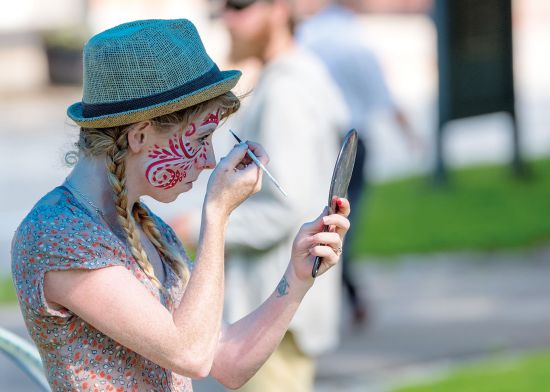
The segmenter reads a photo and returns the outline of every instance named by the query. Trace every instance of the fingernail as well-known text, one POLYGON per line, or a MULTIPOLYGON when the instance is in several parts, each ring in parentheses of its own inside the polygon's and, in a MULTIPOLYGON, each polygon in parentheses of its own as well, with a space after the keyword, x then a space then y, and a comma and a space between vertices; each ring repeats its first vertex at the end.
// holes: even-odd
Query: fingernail
POLYGON ((343 201, 340 199, 337 200, 337 205, 340 207, 344 206, 343 205, 343 201))

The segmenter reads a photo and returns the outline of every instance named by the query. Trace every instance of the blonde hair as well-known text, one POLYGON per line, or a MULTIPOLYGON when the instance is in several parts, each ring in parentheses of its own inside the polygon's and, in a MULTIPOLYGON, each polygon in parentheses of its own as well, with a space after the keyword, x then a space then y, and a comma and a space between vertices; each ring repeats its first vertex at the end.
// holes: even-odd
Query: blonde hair
MULTIPOLYGON (((140 235, 136 225, 140 225, 143 231, 156 248, 186 285, 189 278, 189 271, 180 252, 167 244, 147 210, 138 200, 133 206, 128 205, 126 182, 126 168, 125 159, 128 154, 128 132, 134 124, 108 128, 81 128, 78 142, 76 144, 77 150, 87 156, 93 157, 104 156, 108 178, 113 190, 113 196, 119 221, 127 237, 132 255, 143 271, 160 290, 164 290, 163 286, 155 275, 153 267, 141 243, 140 235)), ((163 132, 170 126, 181 124, 185 125, 195 116, 213 107, 220 108, 222 120, 238 110, 241 101, 231 91, 205 102, 176 112, 154 118, 150 120, 157 131, 163 132)))

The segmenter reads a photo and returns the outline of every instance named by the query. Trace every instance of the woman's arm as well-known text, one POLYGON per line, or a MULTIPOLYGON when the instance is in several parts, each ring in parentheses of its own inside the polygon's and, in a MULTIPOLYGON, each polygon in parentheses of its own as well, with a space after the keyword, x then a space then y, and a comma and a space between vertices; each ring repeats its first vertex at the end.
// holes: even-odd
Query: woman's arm
POLYGON ((311 273, 314 256, 322 256, 322 261, 319 271, 321 275, 337 263, 340 254, 334 250, 342 247, 342 239, 349 226, 349 222, 346 217, 349 213, 349 203, 344 199, 340 199, 338 214, 324 216, 325 212, 314 221, 303 226, 295 239, 290 263, 277 287, 269 298, 254 312, 224 329, 218 348, 211 374, 223 384, 232 389, 238 388, 254 375, 279 344, 289 324, 305 294, 314 283, 311 273), (324 224, 330 227, 330 232, 322 232, 324 224))
MULTIPOLYGON (((241 145, 232 150, 229 155, 220 162, 211 177, 203 209, 203 222, 195 267, 179 307, 172 314, 154 298, 144 286, 125 268, 121 266, 92 270, 51 271, 45 274, 44 289, 46 300, 53 305, 58 304, 68 309, 99 330, 121 344, 163 367, 190 377, 204 377, 210 372, 220 335, 223 300, 223 285, 224 235, 228 217, 232 210, 253 193, 257 192, 261 185, 261 173, 254 164, 240 170, 236 169, 245 158, 247 146, 241 145)), ((265 163, 267 159, 260 148, 255 146, 255 152, 265 163)))

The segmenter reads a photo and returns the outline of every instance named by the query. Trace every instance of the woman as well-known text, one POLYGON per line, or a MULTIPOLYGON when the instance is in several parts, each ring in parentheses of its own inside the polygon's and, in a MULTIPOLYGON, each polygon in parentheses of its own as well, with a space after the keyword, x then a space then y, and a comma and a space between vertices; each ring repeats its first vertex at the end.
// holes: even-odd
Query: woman
POLYGON ((12 271, 26 325, 41 354, 49 383, 54 391, 79 390, 192 391, 191 379, 211 375, 230 388, 238 388, 250 378, 276 347, 304 295, 312 285, 311 267, 314 256, 323 256, 322 273, 337 263, 343 237, 348 228, 349 203, 344 199, 337 199, 341 213, 325 216, 325 211, 314 221, 304 225, 296 237, 288 267, 270 298, 259 309, 232 325, 222 324, 224 281, 224 235, 229 215, 237 206, 261 188, 262 173, 245 154, 250 148, 265 165, 269 161, 262 147, 254 143, 236 145, 216 166, 210 138, 218 123, 238 109, 239 101, 231 92, 241 73, 237 71, 220 71, 206 53, 194 26, 188 20, 149 20, 123 24, 92 37, 84 49, 85 70, 83 100, 68 108, 68 114, 81 128, 78 161, 64 183, 43 197, 26 217, 15 234, 12 251, 12 271), (201 233, 195 262, 191 263, 172 230, 139 200, 144 194, 166 203, 189 189, 203 169, 212 169, 203 207, 201 233), (324 224, 333 229, 322 233, 324 224))

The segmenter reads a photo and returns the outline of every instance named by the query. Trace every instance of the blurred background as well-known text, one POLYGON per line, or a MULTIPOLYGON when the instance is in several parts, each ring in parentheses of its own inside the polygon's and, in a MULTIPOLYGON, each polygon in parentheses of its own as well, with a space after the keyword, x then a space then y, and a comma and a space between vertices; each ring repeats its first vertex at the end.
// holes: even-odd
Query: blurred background
MULTIPOLYGON (((495 71, 471 68, 461 55, 467 51, 470 60, 486 59, 491 48, 482 46, 487 27, 508 1, 363 0, 367 13, 360 15, 365 43, 377 54, 392 94, 424 142, 423 148, 411 153, 395 131, 396 126, 384 113, 372 118, 367 171, 370 183, 354 244, 354 270, 368 303, 368 322, 359 326, 350 323, 350 315, 343 311, 341 344, 337 350, 320 358, 315 390, 322 391, 550 391, 550 206, 550 2, 543 0, 513 0, 511 18, 498 27, 494 42, 512 33, 512 44, 501 58, 496 58, 495 71), (460 7, 476 7, 483 3, 492 5, 479 10, 473 29, 459 29, 468 13, 460 7), (509 83, 514 94, 497 89, 486 98, 484 81, 494 76, 497 84, 509 83), (499 65, 513 64, 513 75, 498 81, 499 65), (518 137, 514 139, 510 110, 515 113, 518 137), (476 106, 477 111, 467 107, 470 97, 476 106), (482 51, 470 50, 479 42, 482 51)), ((28 339, 11 284, 9 247, 15 228, 41 196, 62 182, 70 169, 64 165, 64 154, 71 149, 79 131, 65 116, 66 106, 81 99, 81 46, 91 34, 132 19, 186 17, 195 23, 213 60, 225 64, 229 40, 218 13, 220 1, 194 0, 20 0, 0 4, 0 325, 28 339)), ((0 391, 37 391, 35 384, 0 352, 0 391)), ((167 220, 176 208, 183 211, 201 204, 200 194, 192 192, 178 199, 176 207, 148 203, 167 220)), ((210 379, 196 384, 197 392, 223 390, 210 379)), ((254 77, 245 75, 236 92, 243 93, 253 87, 254 77)))

